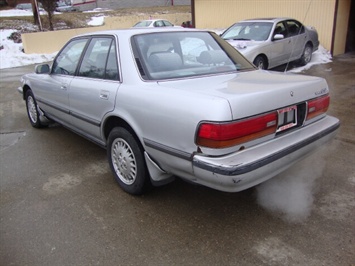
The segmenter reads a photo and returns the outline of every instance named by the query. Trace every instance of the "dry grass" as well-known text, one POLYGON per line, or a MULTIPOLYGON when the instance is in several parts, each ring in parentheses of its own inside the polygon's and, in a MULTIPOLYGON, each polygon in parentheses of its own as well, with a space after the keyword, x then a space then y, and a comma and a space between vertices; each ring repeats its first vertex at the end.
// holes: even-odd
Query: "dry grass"
MULTIPOLYGON (((87 23, 91 18, 91 17, 104 15, 107 16, 115 16, 138 15, 144 14, 151 15, 163 14, 176 13, 187 13, 191 12, 191 6, 163 6, 161 7, 130 8, 129 8, 98 12, 94 13, 90 13, 76 12, 69 13, 55 14, 53 18, 53 23, 55 30, 74 28, 88 27, 87 23)), ((26 17, 21 16, 19 17, 0 17, 0 29, 16 29, 22 33, 27 32, 34 32, 39 31, 38 27, 34 23, 33 17, 30 16, 26 17)), ((47 17, 48 16, 42 15, 41 18, 43 29, 45 31, 49 29, 49 25, 47 17)))

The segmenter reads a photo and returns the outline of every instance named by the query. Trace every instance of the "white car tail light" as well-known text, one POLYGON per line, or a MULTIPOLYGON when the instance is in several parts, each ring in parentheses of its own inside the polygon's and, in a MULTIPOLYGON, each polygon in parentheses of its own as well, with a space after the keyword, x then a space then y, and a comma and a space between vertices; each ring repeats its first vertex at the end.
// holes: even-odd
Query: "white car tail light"
POLYGON ((320 97, 312 100, 308 102, 307 110, 307 114, 306 119, 307 120, 311 119, 319 115, 326 113, 328 109, 330 103, 330 99, 329 95, 325 95, 325 96, 320 97))
POLYGON ((200 124, 198 128, 196 140, 196 144, 202 146, 213 148, 224 148, 247 142, 267 135, 275 133, 278 125, 277 121, 278 119, 278 113, 275 111, 273 112, 243 120, 235 121, 227 123, 221 123, 205 122, 200 124))

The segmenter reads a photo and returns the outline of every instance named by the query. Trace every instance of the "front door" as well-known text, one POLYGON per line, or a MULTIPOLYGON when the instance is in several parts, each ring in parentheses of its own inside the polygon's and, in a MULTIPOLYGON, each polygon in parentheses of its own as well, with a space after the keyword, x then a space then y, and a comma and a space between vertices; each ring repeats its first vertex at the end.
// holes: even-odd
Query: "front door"
POLYGON ((35 85, 39 92, 38 95, 42 95, 37 100, 41 102, 41 106, 48 117, 52 117, 56 120, 64 124, 70 124, 69 95, 69 88, 74 76, 79 60, 88 40, 87 38, 77 39, 69 42, 57 56, 54 61, 50 75, 42 75, 42 79, 38 85, 35 85))

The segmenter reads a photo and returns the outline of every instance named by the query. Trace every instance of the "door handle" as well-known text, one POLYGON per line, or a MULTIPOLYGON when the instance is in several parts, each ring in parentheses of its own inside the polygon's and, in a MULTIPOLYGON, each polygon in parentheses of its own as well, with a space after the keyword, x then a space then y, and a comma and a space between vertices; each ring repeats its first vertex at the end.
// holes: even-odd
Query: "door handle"
POLYGON ((100 97, 99 95, 100 99, 107 100, 109 99, 109 91, 102 90, 101 92, 100 90, 100 97))
POLYGON ((67 84, 62 84, 60 88, 62 90, 67 90, 67 84))

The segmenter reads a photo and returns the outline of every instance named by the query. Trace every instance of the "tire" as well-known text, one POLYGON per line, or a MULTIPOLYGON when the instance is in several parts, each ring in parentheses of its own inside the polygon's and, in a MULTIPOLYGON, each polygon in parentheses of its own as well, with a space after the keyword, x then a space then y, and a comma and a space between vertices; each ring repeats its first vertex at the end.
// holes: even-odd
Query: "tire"
POLYGON ((256 67, 260 69, 267 69, 267 64, 266 59, 262 56, 258 55, 260 56, 257 56, 253 62, 256 67))
POLYGON ((107 154, 110 167, 119 186, 127 193, 135 195, 140 195, 149 190, 151 184, 144 158, 143 150, 137 142, 133 135, 127 130, 121 127, 116 127, 109 134, 107 146, 107 154))
POLYGON ((311 45, 309 44, 307 44, 304 49, 303 53, 300 59, 299 58, 299 63, 302 67, 303 66, 307 64, 311 61, 312 57, 312 54, 313 50, 311 45))
POLYGON ((37 104, 34 96, 31 90, 28 90, 25 95, 26 100, 26 104, 27 114, 31 124, 34 128, 40 128, 44 127, 40 120, 40 116, 39 112, 37 108, 37 104))

